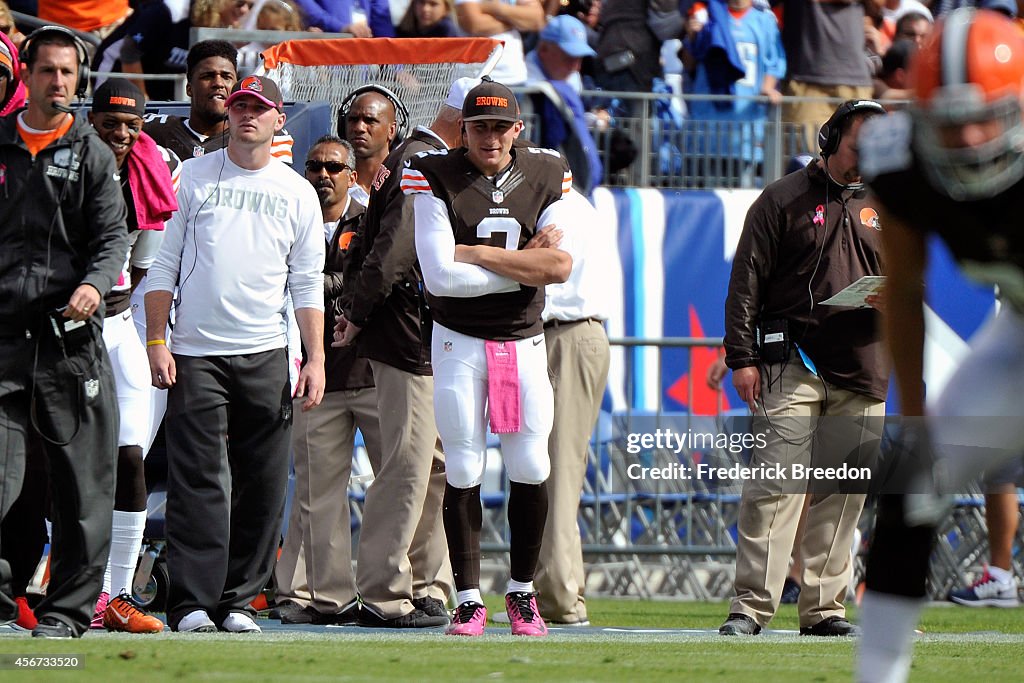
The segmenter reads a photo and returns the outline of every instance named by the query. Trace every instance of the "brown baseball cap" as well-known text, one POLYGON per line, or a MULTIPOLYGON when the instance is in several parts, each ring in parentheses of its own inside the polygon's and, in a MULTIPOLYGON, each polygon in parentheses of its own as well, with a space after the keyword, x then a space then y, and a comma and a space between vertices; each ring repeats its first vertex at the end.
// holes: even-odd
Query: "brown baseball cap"
POLYGON ((248 95, 258 99, 268 106, 281 110, 283 105, 283 99, 278 85, 269 77, 253 75, 242 79, 235 84, 226 102, 227 107, 240 97, 248 95))
POLYGON ((520 110, 514 94, 508 87, 485 77, 482 82, 467 93, 462 109, 463 121, 468 122, 479 120, 494 119, 514 122, 520 120, 520 110))

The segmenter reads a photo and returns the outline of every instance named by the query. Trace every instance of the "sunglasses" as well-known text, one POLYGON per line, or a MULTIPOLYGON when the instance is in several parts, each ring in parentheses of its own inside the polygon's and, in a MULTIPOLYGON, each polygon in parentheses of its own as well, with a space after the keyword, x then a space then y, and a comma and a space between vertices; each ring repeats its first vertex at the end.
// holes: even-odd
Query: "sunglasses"
POLYGON ((316 160, 308 160, 305 164, 306 171, 312 173, 318 173, 325 168, 331 174, 336 174, 346 170, 352 170, 349 166, 341 162, 333 161, 324 162, 316 160))

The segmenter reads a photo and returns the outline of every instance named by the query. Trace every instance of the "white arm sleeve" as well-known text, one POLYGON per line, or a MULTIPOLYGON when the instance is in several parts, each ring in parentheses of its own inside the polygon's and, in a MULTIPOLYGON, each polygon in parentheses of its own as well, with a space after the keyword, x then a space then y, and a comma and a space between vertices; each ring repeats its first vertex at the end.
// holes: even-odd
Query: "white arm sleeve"
POLYGON ((562 230, 563 236, 558 249, 567 253, 572 257, 574 265, 582 255, 583 243, 578 227, 589 224, 594 210, 587 200, 573 190, 561 199, 550 204, 540 215, 537 222, 538 231, 551 224, 557 229, 562 230))
POLYGON ((426 286, 431 295, 468 298, 489 294, 518 291, 521 287, 518 282, 478 266, 455 261, 455 243, 454 234, 444 202, 432 194, 416 193, 414 197, 416 251, 426 286))
POLYGON ((326 245, 323 236, 323 220, 319 205, 319 200, 311 185, 303 188, 306 197, 300 198, 300 207, 294 243, 289 253, 287 261, 289 271, 287 285, 295 309, 309 308, 324 312, 323 277, 326 245))
POLYGON ((178 210, 173 213, 170 220, 166 222, 163 238, 156 256, 149 269, 147 283, 147 291, 174 291, 179 277, 185 239, 185 230, 189 220, 190 206, 188 193, 192 190, 190 169, 183 165, 179 187, 177 194, 178 210))
POLYGON ((152 265, 163 241, 164 234, 165 230, 142 230, 137 237, 131 253, 130 265, 135 268, 146 270, 152 265))

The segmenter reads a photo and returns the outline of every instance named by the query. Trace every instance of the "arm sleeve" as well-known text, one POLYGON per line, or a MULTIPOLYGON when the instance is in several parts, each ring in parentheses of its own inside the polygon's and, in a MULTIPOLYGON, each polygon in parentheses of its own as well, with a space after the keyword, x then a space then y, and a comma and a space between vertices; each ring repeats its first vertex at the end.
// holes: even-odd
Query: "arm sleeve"
POLYGON ((190 164, 183 164, 181 168, 179 188, 177 194, 178 210, 173 213, 171 219, 166 223, 162 242, 154 260, 148 271, 147 291, 164 291, 173 292, 179 277, 185 237, 185 230, 191 210, 188 193, 191 182, 190 164))
POLYGON ((311 185, 306 185, 303 189, 307 199, 300 201, 296 237, 288 256, 288 288, 295 309, 309 308, 324 311, 324 284, 323 273, 325 262, 326 243, 323 237, 323 221, 319 211, 319 201, 311 185))
POLYGON ((394 285, 400 282, 413 267, 416 261, 413 208, 413 197, 399 191, 386 197, 376 194, 375 199, 384 199, 387 203, 382 213, 369 251, 365 253, 358 275, 351 284, 352 292, 350 312, 353 320, 358 324, 370 318, 375 310, 382 305, 390 294, 394 285))
POLYGON ((327 32, 340 32, 351 23, 351 3, 343 0, 295 0, 301 9, 307 25, 318 27, 327 32))
POLYGON ((584 197, 577 192, 573 191, 566 195, 561 200, 553 202, 540 214, 537 223, 538 231, 550 224, 563 231, 563 236, 558 248, 569 254, 575 264, 577 260, 582 257, 584 246, 582 242, 583 236, 579 227, 587 221, 596 218, 595 210, 584 197))
POLYGON ((96 136, 86 136, 82 148, 84 154, 88 155, 83 167, 86 183, 82 210, 85 228, 89 235, 89 252, 91 256, 81 283, 93 286, 99 293, 101 297, 106 295, 118 280, 128 248, 128 240, 126 224, 126 209, 113 157, 96 136))
POLYGON ((132 249, 130 261, 130 266, 143 270, 147 270, 153 263, 163 241, 164 234, 165 230, 141 230, 132 249))
POLYGON ((765 36, 764 43, 764 75, 773 76, 780 81, 786 76, 787 62, 781 35, 773 13, 765 12, 764 23, 765 27, 763 32, 765 36))
POLYGON ((455 241, 453 231, 444 202, 431 194, 421 192, 414 195, 416 249, 427 290, 435 296, 460 297, 469 298, 495 293, 517 291, 520 287, 519 283, 475 265, 455 262, 455 241))
POLYGON ((755 365, 760 361, 756 347, 756 327, 759 321, 765 283, 774 269, 781 219, 781 209, 772 198, 762 194, 753 204, 747 215, 734 257, 725 309, 725 333, 726 363, 732 370, 755 365))
POLYGON ((374 38, 387 37, 395 37, 395 29, 392 20, 389 2, 386 0, 368 0, 368 6, 367 15, 368 25, 372 32, 374 38))

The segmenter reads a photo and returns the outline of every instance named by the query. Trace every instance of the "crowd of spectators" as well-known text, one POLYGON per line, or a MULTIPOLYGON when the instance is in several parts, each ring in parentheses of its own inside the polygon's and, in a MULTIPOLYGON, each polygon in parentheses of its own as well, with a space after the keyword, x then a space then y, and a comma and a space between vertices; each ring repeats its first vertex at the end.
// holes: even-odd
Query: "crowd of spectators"
MULTIPOLYGON (((114 2, 10 0, 14 9, 89 34, 101 42, 91 63, 96 72, 130 72, 150 100, 174 99, 174 81, 144 79, 145 74, 181 74, 191 27, 281 31, 344 32, 360 38, 486 36, 504 41, 503 55, 491 76, 514 87, 566 80, 549 69, 554 60, 542 37, 553 17, 566 14, 585 38, 586 52, 563 53, 563 59, 580 60, 568 84, 573 92, 548 90, 546 108, 562 110, 561 117, 538 113, 527 132, 535 139, 563 139, 562 152, 582 146, 597 163, 590 166, 598 182, 616 182, 616 172, 634 162, 638 131, 654 128, 656 157, 653 173, 706 179, 690 186, 756 187, 764 179, 765 122, 781 114, 788 153, 815 150, 814 137, 839 100, 854 98, 906 99, 905 66, 941 14, 968 3, 1016 15, 1014 0, 554 0, 124 0, 114 2), (528 56, 539 48, 548 57, 542 66, 528 56), (608 97, 581 97, 580 92, 609 91, 608 97), (684 95, 684 103, 666 104, 669 94, 684 95), (643 106, 650 93, 661 93, 661 101, 643 106)), ((259 65, 259 54, 271 43, 239 41, 241 74, 248 74, 259 65)), ((18 30, 0 0, 0 29, 18 30)))

